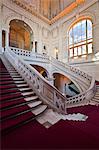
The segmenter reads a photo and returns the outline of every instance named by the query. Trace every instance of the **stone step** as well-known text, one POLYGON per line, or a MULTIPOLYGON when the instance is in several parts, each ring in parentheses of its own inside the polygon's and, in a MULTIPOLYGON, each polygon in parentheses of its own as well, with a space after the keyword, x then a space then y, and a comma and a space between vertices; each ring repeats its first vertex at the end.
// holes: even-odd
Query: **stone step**
POLYGON ((27 87, 29 85, 27 84, 16 84, 16 86, 20 88, 21 87, 27 87))
POLYGON ((26 81, 15 81, 16 84, 26 83, 26 81))
POLYGON ((32 92, 28 92, 20 93, 24 96, 27 96, 33 94, 34 94, 33 90, 32 92))
POLYGON ((15 75, 21 76, 17 73, 10 73, 11 76, 17 76, 15 75))
POLYGON ((13 78, 14 82, 15 81, 25 80, 23 78, 13 78))
POLYGON ((35 101, 37 102, 33 102, 27 105, 30 106, 28 107, 32 107, 31 108, 39 105, 42 104, 42 101, 35 101))
POLYGON ((61 118, 61 117, 58 113, 56 114, 52 109, 48 109, 42 114, 44 115, 42 115, 38 117, 37 116, 37 121, 41 124, 42 124, 47 128, 48 128, 52 125, 58 122, 61 118))
POLYGON ((24 91, 31 90, 31 88, 20 88, 19 90, 23 92, 24 91))
POLYGON ((94 98, 91 100, 99 103, 99 99, 94 98))
POLYGON ((96 95, 93 97, 99 99, 99 95, 96 95))
POLYGON ((30 96, 32 97, 29 97, 23 98, 27 101, 38 99, 38 96, 30 96))
POLYGON ((47 107, 47 105, 41 105, 39 106, 33 110, 31 112, 36 115, 37 115, 43 112, 47 107))

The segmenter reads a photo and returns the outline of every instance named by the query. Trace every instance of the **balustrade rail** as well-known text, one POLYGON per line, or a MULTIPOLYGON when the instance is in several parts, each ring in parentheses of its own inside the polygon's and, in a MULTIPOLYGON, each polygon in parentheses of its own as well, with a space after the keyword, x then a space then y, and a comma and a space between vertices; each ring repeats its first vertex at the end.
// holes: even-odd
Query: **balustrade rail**
POLYGON ((24 50, 19 48, 9 47, 11 51, 12 51, 16 54, 22 56, 27 56, 33 58, 32 60, 35 59, 33 60, 37 59, 42 60, 47 60, 48 61, 49 60, 49 56, 43 54, 35 53, 31 52, 33 51, 24 50))
MULTIPOLYGON (((68 69, 68 71, 71 71, 81 76, 90 81, 90 86, 88 90, 85 91, 87 92, 82 92, 82 93, 77 95, 70 98, 66 98, 62 93, 53 86, 49 84, 49 82, 40 75, 34 68, 29 65, 23 60, 18 57, 19 56, 15 55, 16 54, 12 52, 15 50, 11 51, 10 49, 7 49, 5 54, 6 56, 9 60, 15 67, 28 83, 31 87, 42 100, 43 100, 49 105, 54 108, 58 111, 62 113, 66 113, 66 108, 83 105, 85 104, 85 105, 94 97, 95 91, 95 82, 94 78, 93 78, 85 73, 84 73, 78 69, 74 69, 76 68, 70 66, 63 63, 61 63, 55 59, 51 57, 52 58, 47 57, 46 59, 47 59, 53 63, 59 65, 68 69)), ((42 55, 40 54, 35 54, 37 58, 42 58, 42 55)), ((44 55, 43 57, 45 57, 44 55)))
POLYGON ((27 50, 20 49, 18 48, 10 47, 11 50, 15 52, 15 54, 17 54, 23 56, 29 56, 30 58, 30 56, 37 59, 40 59, 49 61, 55 65, 55 64, 60 67, 63 68, 64 71, 64 68, 68 71, 73 73, 77 75, 77 76, 84 77, 82 78, 86 79, 91 82, 92 77, 87 74, 84 72, 74 67, 68 65, 52 57, 47 56, 47 55, 36 53, 31 52, 27 50))
POLYGON ((23 60, 19 57, 12 51, 8 49, 6 49, 5 55, 6 57, 10 62, 16 69, 27 82, 29 85, 41 99, 45 102, 51 107, 52 107, 57 110, 57 111, 62 113, 66 113, 66 108, 65 101, 68 99, 64 96, 63 96, 61 92, 56 88, 50 84, 49 83, 47 80, 42 77, 43 76, 39 74, 38 71, 37 71, 23 60))
POLYGON ((90 81, 91 81, 92 77, 90 76, 86 73, 74 67, 68 65, 52 57, 51 56, 51 61, 53 64, 57 64, 62 67, 65 68, 73 73, 77 74, 77 75, 82 77, 90 81))

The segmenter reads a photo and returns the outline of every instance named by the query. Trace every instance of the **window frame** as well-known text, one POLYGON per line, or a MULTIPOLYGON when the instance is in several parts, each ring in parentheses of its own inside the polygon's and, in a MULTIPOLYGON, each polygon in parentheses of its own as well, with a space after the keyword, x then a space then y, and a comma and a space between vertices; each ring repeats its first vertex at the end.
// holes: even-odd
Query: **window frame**
POLYGON ((88 56, 89 55, 93 55, 93 24, 91 19, 87 18, 82 18, 84 19, 81 19, 75 22, 70 28, 68 34, 68 56, 69 60, 77 58, 86 57, 87 60, 88 56), (84 40, 79 41, 81 42, 74 43, 74 42, 74 34, 71 35, 73 36, 72 42, 73 40, 73 42, 70 46, 69 42, 70 44, 70 32, 72 29, 72 34, 73 33, 73 27, 79 23, 83 21, 85 20, 86 22, 85 26, 86 24, 86 32, 85 30, 86 34, 86 39, 84 40), (91 23, 92 27, 91 31, 92 33, 92 37, 90 38, 88 38, 88 29, 87 31, 88 27, 88 21, 87 21, 88 19, 91 23), (88 53, 88 45, 91 44, 92 44, 92 53, 88 53), (82 46, 85 45, 86 47, 86 52, 87 53, 83 54, 82 46), (78 54, 78 48, 81 47, 81 54, 82 55, 78 54), (74 55, 74 48, 77 48, 77 55, 74 55), (70 52, 71 48, 73 51, 73 56, 70 56, 70 52))

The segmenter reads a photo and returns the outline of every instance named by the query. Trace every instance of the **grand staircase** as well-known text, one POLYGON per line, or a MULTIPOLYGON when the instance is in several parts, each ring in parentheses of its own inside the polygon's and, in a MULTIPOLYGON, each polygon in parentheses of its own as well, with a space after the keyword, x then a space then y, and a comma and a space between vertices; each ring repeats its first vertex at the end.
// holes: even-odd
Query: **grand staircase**
POLYGON ((2 133, 6 133, 12 130, 34 120, 39 116, 39 117, 42 116, 47 109, 47 105, 43 104, 42 102, 34 92, 28 85, 15 69, 9 62, 5 57, 1 56, 0 61, 0 96, 1 94, 0 101, 0 106, 1 120, 0 118, 1 125, 1 129, 2 133))
MULTIPOLYGON (((11 149, 22 148, 24 149, 29 148, 41 148, 43 149, 48 147, 53 146, 58 149, 61 144, 65 149, 65 147, 69 148, 77 148, 84 147, 88 146, 90 148, 95 147, 99 147, 99 121, 98 117, 99 111, 99 82, 95 82, 90 76, 74 68, 67 66, 56 60, 50 60, 54 67, 57 63, 59 68, 67 68, 66 73, 73 75, 75 77, 77 77, 75 81, 79 84, 83 81, 83 87, 79 94, 76 95, 69 98, 66 97, 47 81, 32 67, 26 63, 24 59, 16 54, 10 50, 6 50, 5 54, 0 56, 0 96, 1 94, 0 101, 0 112, 1 116, 0 117, 2 143, 2 147, 7 149, 7 148, 11 149), (87 115, 88 119, 84 122, 76 121, 60 120, 59 115, 57 112, 65 114, 79 113, 87 115), (42 126, 48 127, 52 126, 48 131, 42 126), (84 88, 85 81, 87 83, 84 88), (52 109, 56 109, 55 113, 52 109), (43 126, 39 125, 43 123, 43 126), (56 138, 56 143, 54 142, 56 138), (54 123, 59 122, 56 124, 54 123)), ((24 51, 24 55, 32 59, 30 53, 24 51)), ((44 56, 40 56, 40 59, 46 60, 44 56)), ((20 53, 20 51, 17 52, 20 53)))
MULTIPOLYGON (((80 86, 81 87, 80 83, 83 83, 81 93, 69 98, 66 97, 45 79, 32 67, 26 63, 22 57, 18 56, 12 51, 10 49, 6 49, 6 50, 5 54, 1 55, 0 58, 0 70, 1 68, 0 77, 0 85, 1 95, 0 100, 1 106, 0 104, 1 120, 1 129, 3 133, 8 132, 11 130, 23 125, 34 120, 39 118, 39 120, 44 121, 46 117, 44 116, 50 116, 47 118, 51 118, 52 122, 54 122, 53 117, 56 118, 56 123, 57 121, 57 116, 49 115, 48 115, 50 111, 49 107, 55 110, 60 113, 67 114, 67 109, 69 108, 87 105, 89 104, 94 105, 99 105, 99 86, 97 81, 97 85, 94 79, 90 76, 83 72, 74 68, 64 64, 58 61, 53 59, 51 60, 47 59, 49 62, 51 64, 55 67, 62 70, 65 70, 67 74, 71 75, 72 79, 74 79, 80 86)), ((29 56, 26 56, 27 57, 32 58, 29 51, 29 56)), ((43 55, 43 60, 46 59, 43 55)), ((40 56, 40 61, 42 58, 42 56, 40 56)), ((46 124, 46 122, 43 123, 46 124)), ((27 51, 26 54, 27 55, 27 51)))

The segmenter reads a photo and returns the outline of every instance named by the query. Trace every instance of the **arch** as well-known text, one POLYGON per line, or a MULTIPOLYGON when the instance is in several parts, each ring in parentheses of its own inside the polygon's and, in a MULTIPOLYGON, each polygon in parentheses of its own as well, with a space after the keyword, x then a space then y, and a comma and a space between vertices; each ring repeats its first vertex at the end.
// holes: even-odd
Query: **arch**
POLYGON ((30 65, 35 68, 44 78, 48 78, 49 76, 49 72, 43 67, 39 65, 33 64, 30 65))
POLYGON ((63 75, 73 82, 79 90, 81 93, 82 91, 82 90, 78 83, 72 78, 67 74, 64 73, 64 72, 54 69, 56 70, 52 70, 51 75, 53 76, 54 73, 58 73, 63 75))
POLYGON ((32 30, 29 25, 24 22, 24 21, 16 19, 12 19, 14 20, 11 20, 9 24, 10 28, 9 36, 10 35, 9 43, 11 47, 15 47, 23 49, 32 50, 33 44, 32 45, 33 41, 32 43, 33 39, 33 34, 32 30))
POLYGON ((23 16, 22 16, 15 14, 10 14, 9 18, 8 16, 7 19, 5 21, 6 26, 9 28, 9 25, 11 21, 17 19, 17 20, 24 21, 31 29, 33 33, 34 36, 34 30, 35 30, 33 26, 32 25, 29 20, 28 20, 23 16))
POLYGON ((79 90, 73 82, 65 75, 58 73, 53 73, 54 81, 54 86, 64 94, 66 94, 68 96, 75 96, 73 95, 79 94, 79 90))
POLYGON ((96 23, 96 18, 95 14, 93 14, 90 12, 84 12, 86 13, 79 14, 79 16, 74 18, 70 23, 67 29, 66 34, 68 38, 69 31, 71 27, 72 26, 76 23, 80 21, 81 20, 86 19, 90 19, 94 25, 95 21, 96 23))
POLYGON ((72 27, 73 26, 78 22, 82 20, 87 19, 91 20, 93 24, 93 20, 92 16, 86 15, 82 15, 80 16, 74 20, 72 22, 69 26, 67 30, 67 34, 69 34, 69 31, 72 27))

